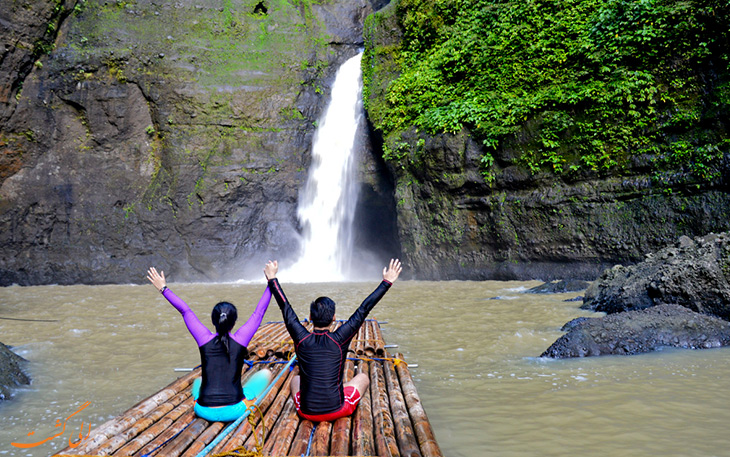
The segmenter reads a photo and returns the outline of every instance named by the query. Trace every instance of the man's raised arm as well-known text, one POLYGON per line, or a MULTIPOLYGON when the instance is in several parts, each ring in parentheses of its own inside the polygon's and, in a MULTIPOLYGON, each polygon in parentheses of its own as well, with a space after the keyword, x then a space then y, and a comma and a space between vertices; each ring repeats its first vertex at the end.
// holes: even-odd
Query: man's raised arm
POLYGON ((300 322, 298 317, 288 301, 276 277, 278 270, 278 261, 277 260, 267 262, 264 272, 268 281, 268 287, 280 307, 285 325, 296 344, 305 336, 309 334, 305 327, 300 322))
POLYGON ((389 266, 383 269, 383 280, 378 286, 362 303, 358 308, 342 326, 337 329, 336 333, 342 338, 346 339, 352 336, 357 332, 369 313, 386 293, 390 287, 398 278, 402 270, 401 262, 397 259, 391 259, 389 266))

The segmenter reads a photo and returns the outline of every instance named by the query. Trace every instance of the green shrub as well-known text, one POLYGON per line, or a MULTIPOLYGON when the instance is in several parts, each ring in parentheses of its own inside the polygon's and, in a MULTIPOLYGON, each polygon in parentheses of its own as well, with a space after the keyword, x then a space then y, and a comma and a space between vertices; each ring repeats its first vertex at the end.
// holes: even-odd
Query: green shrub
MULTIPOLYGON (((383 132, 387 144, 398 145, 398 152, 388 151, 390 159, 406 157, 399 139, 401 133, 412 126, 434 134, 467 130, 485 146, 485 179, 489 179, 495 153, 499 148, 512 147, 521 151, 519 162, 533 171, 548 170, 558 174, 587 170, 596 173, 620 173, 635 155, 655 156, 656 173, 681 167, 697 179, 715 179, 722 154, 728 151, 728 122, 730 118, 730 3, 725 0, 537 0, 518 2, 491 0, 399 0, 395 12, 403 32, 402 46, 387 50, 401 72, 381 99, 367 101, 376 128, 383 132)), ((380 49, 368 49, 369 58, 377 60, 380 49)), ((377 74, 371 71, 365 81, 368 86, 377 74)))

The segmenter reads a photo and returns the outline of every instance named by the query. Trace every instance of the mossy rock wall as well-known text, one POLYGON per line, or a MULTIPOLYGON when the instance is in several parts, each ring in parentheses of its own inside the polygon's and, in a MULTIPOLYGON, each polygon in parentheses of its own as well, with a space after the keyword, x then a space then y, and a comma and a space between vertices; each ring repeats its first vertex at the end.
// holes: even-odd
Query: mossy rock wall
MULTIPOLYGON (((564 175, 528 169, 519 158, 533 133, 529 123, 497 150, 488 149, 465 128, 456 133, 428 134, 414 126, 402 126, 380 139, 388 156, 387 165, 394 181, 398 232, 406 266, 418 279, 555 279, 569 277, 593 279, 608 266, 639 262, 644 255, 674 242, 682 235, 694 236, 729 230, 730 192, 730 155, 725 151, 719 178, 702 182, 690 179, 678 172, 658 185, 650 166, 652 157, 637 159, 620 173, 584 173, 564 175), (489 177, 485 177, 483 157, 493 156, 489 177)), ((400 74, 399 54, 403 38, 396 1, 369 18, 366 24, 365 101, 375 135, 383 135, 382 107, 389 103, 389 89, 400 74)))
POLYGON ((259 273, 263 259, 295 257, 299 244, 296 210, 299 190, 307 176, 312 138, 337 67, 362 47, 362 22, 383 1, 305 0, 146 1, 67 0, 51 5, 31 0, 11 0, 10 8, 0 13, 3 23, 17 24, 17 28, 0 31, 7 46, 0 67, 0 225, 0 284, 89 283, 140 282, 147 266, 157 265, 177 280, 235 279, 259 273))

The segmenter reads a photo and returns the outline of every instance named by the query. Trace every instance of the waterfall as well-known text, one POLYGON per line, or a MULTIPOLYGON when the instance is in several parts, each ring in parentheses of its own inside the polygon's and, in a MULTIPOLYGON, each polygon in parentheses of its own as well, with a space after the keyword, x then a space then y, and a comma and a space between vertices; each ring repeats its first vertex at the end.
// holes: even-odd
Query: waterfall
POLYGON ((288 281, 305 282, 341 281, 347 278, 353 247, 352 233, 354 212, 357 200, 356 170, 354 156, 355 139, 362 115, 361 91, 362 85, 360 64, 362 53, 346 61, 338 70, 331 90, 331 101, 319 123, 313 139, 312 159, 307 182, 300 195, 298 213, 299 220, 303 230, 302 254, 291 268, 283 269, 288 281))

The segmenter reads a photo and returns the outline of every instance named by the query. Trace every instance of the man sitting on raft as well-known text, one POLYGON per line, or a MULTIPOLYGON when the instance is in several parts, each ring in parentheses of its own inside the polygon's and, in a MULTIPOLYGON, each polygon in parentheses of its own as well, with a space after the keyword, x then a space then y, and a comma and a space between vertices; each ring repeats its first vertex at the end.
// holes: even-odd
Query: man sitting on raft
POLYGON ((271 372, 265 369, 255 373, 242 387, 241 378, 244 361, 248 355, 247 346, 260 325, 268 307, 271 296, 268 286, 259 301, 255 310, 246 323, 233 334, 229 334, 237 319, 237 308, 229 302, 220 302, 213 308, 211 317, 217 333, 212 332, 202 324, 186 303, 178 297, 167 287, 164 274, 151 267, 148 272, 147 278, 181 314, 188 329, 198 345, 201 359, 202 376, 194 381, 192 391, 195 402, 194 410, 197 416, 210 421, 232 422, 242 416, 255 396, 267 386, 271 378, 271 372))
POLYGON ((286 327, 294 342, 300 370, 300 375, 293 378, 291 382, 291 394, 300 417, 313 421, 332 421, 352 414, 369 384, 368 376, 361 372, 343 386, 343 370, 349 345, 370 312, 398 278, 402 270, 400 261, 391 259, 389 267, 383 269, 383 281, 363 302, 347 321, 333 332, 328 331, 335 317, 335 302, 327 297, 319 297, 310 304, 310 319, 313 324, 313 333, 309 332, 300 322, 288 301, 276 277, 279 264, 275 261, 269 261, 264 269, 270 289, 281 309, 286 327))

